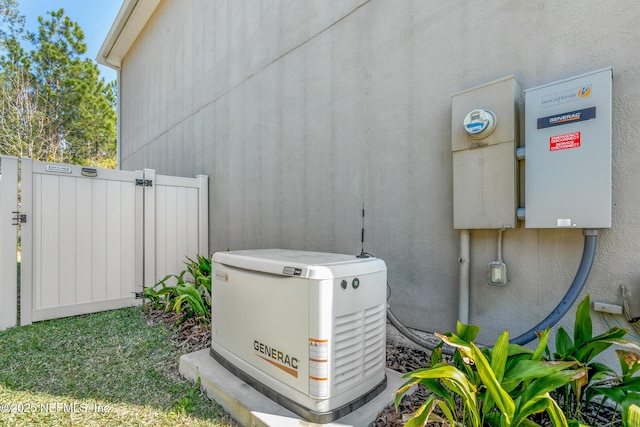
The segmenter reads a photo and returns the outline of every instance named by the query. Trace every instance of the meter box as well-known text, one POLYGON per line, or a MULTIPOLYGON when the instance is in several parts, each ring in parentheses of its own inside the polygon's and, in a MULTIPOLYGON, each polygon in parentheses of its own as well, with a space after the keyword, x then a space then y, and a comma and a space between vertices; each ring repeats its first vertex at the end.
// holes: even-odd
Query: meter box
POLYGON ((488 229, 515 228, 517 224, 516 212, 517 208, 517 163, 515 155, 518 131, 518 109, 520 101, 520 86, 516 77, 512 75, 463 91, 452 96, 452 140, 454 229, 488 229))
POLYGON ((525 132, 526 142, 525 181, 525 228, 611 228, 611 158, 612 98, 612 68, 606 68, 525 90, 525 132))

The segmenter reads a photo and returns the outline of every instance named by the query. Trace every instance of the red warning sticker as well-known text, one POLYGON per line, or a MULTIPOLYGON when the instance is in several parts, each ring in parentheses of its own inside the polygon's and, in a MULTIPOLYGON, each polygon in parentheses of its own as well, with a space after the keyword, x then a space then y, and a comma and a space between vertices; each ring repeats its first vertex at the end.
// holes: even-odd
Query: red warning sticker
POLYGON ((581 147, 580 146, 581 144, 580 132, 573 132, 571 133, 563 134, 550 137, 550 151, 555 151, 581 147))

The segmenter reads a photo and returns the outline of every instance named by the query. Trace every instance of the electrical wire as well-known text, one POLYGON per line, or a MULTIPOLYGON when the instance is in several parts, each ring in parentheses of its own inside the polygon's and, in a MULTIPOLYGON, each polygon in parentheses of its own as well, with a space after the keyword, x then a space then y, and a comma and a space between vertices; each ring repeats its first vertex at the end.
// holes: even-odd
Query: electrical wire
MULTIPOLYGON (((390 300, 392 289, 388 280, 387 282, 387 318, 392 325, 404 336, 411 341, 420 346, 429 350, 433 350, 439 343, 439 340, 430 341, 418 335, 402 324, 399 319, 395 316, 391 310, 388 301, 390 300)), ((448 346, 444 346, 442 350, 444 354, 453 355, 454 350, 448 346)), ((374 257, 376 256, 367 252, 362 252, 368 255, 374 257)))
MULTIPOLYGON (((610 324, 606 317, 610 316, 606 313, 602 312, 601 317, 607 328, 611 329, 614 327, 610 325, 610 324)), ((640 336, 630 332, 628 332, 628 336, 633 339, 636 340, 640 341, 640 336)), ((622 328, 623 329, 627 329, 615 318, 613 318, 618 327, 622 328)), ((632 324, 633 327, 636 332, 639 332, 637 328, 632 324)))
MULTIPOLYGON (((427 349, 432 350, 439 344, 439 340, 430 341, 421 337, 403 325, 395 315, 391 311, 389 303, 392 289, 388 281, 387 282, 387 318, 398 331, 407 338, 416 344, 427 349)), ((376 256, 364 250, 364 218, 365 214, 363 202, 362 213, 362 227, 361 242, 362 244, 361 253, 356 257, 361 258, 374 257, 376 256)), ((443 354, 452 355, 454 351, 446 346, 442 348, 443 354)))
POLYGON ((620 286, 622 296, 623 304, 623 312, 626 319, 634 330, 640 335, 640 326, 638 323, 640 317, 632 317, 629 307, 628 298, 627 299, 626 288, 624 284, 620 286))
MULTIPOLYGON (((387 288, 387 294, 386 301, 388 302, 390 300, 392 289, 388 281, 386 282, 387 288)), ((376 258, 377 257, 373 254, 369 252, 367 252, 363 250, 361 253, 361 255, 365 255, 376 258)))
MULTIPOLYGON (((388 306, 387 308, 387 317, 392 324, 403 335, 410 340, 416 344, 429 350, 433 350, 436 346, 440 344, 440 340, 434 338, 434 340, 430 341, 418 335, 402 324, 392 312, 388 306)), ((442 353, 448 355, 453 356, 455 349, 446 345, 442 347, 442 353)))
MULTIPOLYGON (((438 341, 429 341, 421 337, 402 324, 398 318, 393 314, 390 308, 389 301, 391 296, 392 288, 387 280, 387 318, 392 325, 404 336, 411 341, 420 346, 429 350, 433 350, 439 343, 438 341)), ((443 348, 443 353, 451 355, 454 353, 448 349, 443 348)))

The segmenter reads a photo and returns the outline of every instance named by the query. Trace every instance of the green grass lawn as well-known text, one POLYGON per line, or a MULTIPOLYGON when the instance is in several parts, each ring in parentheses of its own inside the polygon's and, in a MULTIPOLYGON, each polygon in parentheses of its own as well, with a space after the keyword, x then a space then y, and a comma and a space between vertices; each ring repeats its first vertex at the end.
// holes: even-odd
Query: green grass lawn
POLYGON ((170 330, 165 326, 147 324, 142 307, 136 307, 82 316, 41 322, 0 332, 0 425, 101 426, 117 425, 156 426, 176 425, 187 426, 226 426, 228 418, 220 406, 209 400, 192 385, 182 379, 177 373, 176 366, 180 353, 170 341, 170 330))

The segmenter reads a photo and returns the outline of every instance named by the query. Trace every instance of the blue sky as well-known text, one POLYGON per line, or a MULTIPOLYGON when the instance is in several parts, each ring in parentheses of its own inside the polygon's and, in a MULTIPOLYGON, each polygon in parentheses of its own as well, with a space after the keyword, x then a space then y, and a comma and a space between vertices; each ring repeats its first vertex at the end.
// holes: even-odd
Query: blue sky
MULTIPOLYGON (((66 15, 79 24, 84 31, 88 57, 95 60, 99 50, 124 0, 18 0, 20 13, 26 16, 26 28, 31 31, 35 31, 38 26, 37 16, 45 16, 47 12, 63 8, 66 15)), ((107 81, 116 80, 116 72, 110 68, 99 65, 101 76, 107 81)))

